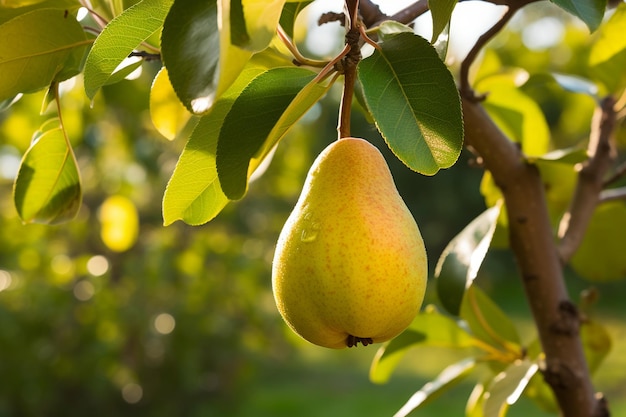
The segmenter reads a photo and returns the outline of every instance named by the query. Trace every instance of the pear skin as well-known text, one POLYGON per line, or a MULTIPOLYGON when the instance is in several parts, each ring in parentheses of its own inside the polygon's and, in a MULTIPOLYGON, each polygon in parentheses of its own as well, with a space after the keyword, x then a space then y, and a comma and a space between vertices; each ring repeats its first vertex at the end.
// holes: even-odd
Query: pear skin
POLYGON ((343 138, 332 143, 317 157, 308 174, 302 192, 279 237, 273 261, 272 276, 273 290, 278 309, 287 324, 303 338, 316 345, 336 349, 386 341, 400 334, 412 321, 421 308, 427 281, 427 258, 424 244, 416 222, 396 189, 391 173, 381 152, 366 140, 355 138, 343 138))

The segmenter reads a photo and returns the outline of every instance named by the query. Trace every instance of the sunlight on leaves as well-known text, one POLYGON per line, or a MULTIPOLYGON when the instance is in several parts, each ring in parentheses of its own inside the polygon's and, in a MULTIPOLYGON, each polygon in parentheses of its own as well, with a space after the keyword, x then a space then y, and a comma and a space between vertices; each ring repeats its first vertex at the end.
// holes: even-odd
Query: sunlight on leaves
POLYGON ((520 338, 516 327, 511 318, 504 313, 488 295, 475 285, 471 285, 465 292, 460 311, 460 317, 466 321, 474 336, 490 345, 495 347, 503 352, 507 352, 510 354, 521 355, 520 338))
POLYGON ((54 224, 70 220, 75 216, 80 207, 82 194, 79 174, 73 151, 69 147, 62 130, 58 125, 58 119, 56 127, 47 129, 37 136, 32 144, 23 157, 14 188, 14 198, 16 209, 22 221, 40 223, 54 224))
POLYGON ((417 346, 432 346, 457 349, 470 347, 474 345, 474 338, 468 333, 453 319, 440 313, 432 306, 428 306, 425 311, 419 314, 405 331, 398 336, 379 348, 372 362, 369 375, 372 382, 380 384, 386 383, 408 350, 417 346))
POLYGON ((170 83, 166 68, 163 66, 154 79, 150 91, 150 115, 154 126, 163 136, 169 140, 173 140, 189 120, 191 115, 178 99, 174 90, 170 83))
POLYGON ((62 81, 78 74, 80 62, 87 47, 92 41, 87 40, 81 25, 71 16, 65 16, 65 9, 36 9, 13 18, 0 25, 0 57, 0 101, 11 99, 19 93, 30 93, 47 87, 54 81, 62 81))
POLYGON ((216 156, 218 139, 222 125, 235 100, 249 83, 259 75, 267 70, 267 66, 256 64, 254 60, 241 74, 235 83, 231 87, 215 104, 209 113, 201 118, 192 133, 180 157, 166 188, 163 200, 163 212, 164 222, 166 226, 177 220, 181 220, 191 225, 200 225, 212 220, 225 207, 229 200, 223 192, 217 175, 216 156))
MULTIPOLYGON (((105 27, 96 40, 86 60, 84 74, 85 92, 91 100, 100 88, 110 82, 110 79, 123 60, 144 41, 160 28, 174 0, 144 0, 125 10, 105 27)), ((119 75, 116 79, 124 79, 119 75)))
POLYGON ((431 0, 428 2, 432 17, 433 27, 433 31, 431 41, 434 44, 445 29, 449 25, 453 11, 458 0, 431 0))
POLYGON ((410 168, 425 175, 433 175, 443 168, 448 168, 456 162, 462 148, 463 138, 463 128, 459 96, 451 74, 447 68, 439 58, 434 48, 425 40, 419 36, 408 33, 399 33, 381 43, 381 50, 375 52, 359 64, 358 76, 362 85, 368 108, 376 120, 376 126, 395 155, 410 168))
POLYGON ((586 24, 591 32, 595 31, 601 24, 606 6, 606 0, 591 0, 587 1, 569 0, 551 0, 551 2, 557 5, 566 11, 579 18, 586 24))
POLYGON ((477 86, 477 90, 488 93, 484 106, 487 111, 497 125, 510 140, 521 144, 523 153, 528 156, 539 156, 544 154, 549 150, 550 136, 550 131, 544 115, 538 104, 527 95, 507 81, 503 81, 497 77, 491 77, 482 80, 477 86))
MULTIPOLYGON (((240 199, 246 193, 250 160, 262 151, 270 133, 289 105, 299 92, 313 79, 315 74, 307 69, 299 68, 273 68, 259 75, 251 81, 236 99, 224 120, 219 135, 216 159, 217 169, 222 189, 229 199, 234 200, 240 199)), ((300 117, 308 110, 308 106, 300 111, 300 117)), ((273 146, 269 145, 267 151, 273 146)))
POLYGON ((601 204, 596 208, 584 237, 578 249, 571 260, 571 266, 577 273, 587 280, 595 282, 622 280, 626 278, 626 256, 624 256, 624 248, 626 244, 626 205, 620 201, 601 204))
POLYGON ((590 372, 593 375, 603 362, 611 351, 613 343, 611 336, 606 327, 594 319, 587 319, 581 323, 580 330, 580 335, 590 372))
POLYGON ((428 400, 432 399, 437 395, 450 388, 468 375, 474 369, 476 362, 474 358, 467 358, 459 362, 449 366, 442 371, 435 379, 427 383, 407 401, 403 407, 393 417, 405 417, 418 407, 426 404, 428 400))
POLYGON ((477 275, 479 269, 489 249, 492 238, 496 228, 497 221, 500 211, 501 204, 497 204, 481 214, 460 232, 445 248, 436 266, 434 275, 436 279, 437 292, 440 302, 451 314, 458 315, 465 290, 469 287, 477 275))
POLYGON ((607 22, 600 28, 598 36, 593 44, 589 57, 589 61, 591 74, 594 78, 602 82, 610 92, 615 93, 626 86, 626 55, 626 36, 624 36, 624 28, 626 25, 626 4, 621 3, 607 22))
POLYGON ((217 84, 221 50, 218 17, 218 2, 214 0, 206 2, 198 2, 194 0, 176 0, 172 6, 164 22, 162 36, 162 56, 163 62, 168 71, 171 83, 182 103, 191 111, 197 113, 202 113, 209 109, 215 97, 215 89, 217 84))
POLYGON ((293 39, 295 32, 295 26, 296 20, 300 12, 308 6, 313 1, 301 1, 303 2, 286 3, 283 8, 280 18, 279 22, 281 26, 289 37, 293 39))
POLYGON ((257 52, 266 48, 270 43, 275 34, 285 0, 241 0, 245 22, 245 26, 247 38, 244 42, 238 43, 233 42, 233 44, 244 48, 253 52, 257 52))
POLYGON ((515 404, 523 392, 533 376, 538 372, 539 368, 538 364, 534 361, 526 359, 516 361, 510 365, 503 371, 494 377, 493 381, 487 388, 483 407, 484 417, 500 417, 504 415, 508 406, 515 404))

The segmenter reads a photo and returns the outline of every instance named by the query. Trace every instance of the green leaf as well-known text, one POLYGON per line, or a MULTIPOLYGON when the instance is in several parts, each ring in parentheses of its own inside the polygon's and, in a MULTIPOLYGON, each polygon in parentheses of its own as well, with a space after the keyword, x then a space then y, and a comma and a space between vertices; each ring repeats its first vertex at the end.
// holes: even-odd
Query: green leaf
POLYGON ((431 346, 449 348, 464 348, 473 346, 475 339, 470 335, 453 319, 444 315, 429 307, 426 311, 417 316, 406 330, 388 343, 379 348, 370 368, 370 380, 375 383, 386 383, 404 355, 409 349, 418 345, 423 346, 431 346))
POLYGON ((483 405, 485 401, 486 388, 483 383, 476 383, 470 394, 466 404, 465 413, 465 417, 484 417, 483 410, 483 405))
POLYGON ((162 35, 162 59, 167 69, 173 87, 182 103, 192 112, 200 113, 206 111, 210 106, 215 98, 215 91, 219 76, 220 42, 220 35, 218 19, 218 2, 214 0, 199 2, 195 0, 176 0, 172 6, 165 20, 162 35))
POLYGON ((393 417, 405 417, 419 407, 426 404, 430 400, 449 389, 468 375, 475 367, 476 363, 474 358, 467 358, 459 362, 449 366, 442 371, 435 379, 427 383, 408 400, 403 406, 393 417))
POLYGON ((19 93, 33 92, 47 87, 54 81, 62 81, 78 74, 77 61, 77 56, 82 58, 86 48, 89 43, 81 26, 72 15, 65 15, 65 11, 61 9, 37 9, 18 16, 0 25, 0 39, 4 40, 0 45, 0 101, 14 97, 19 93))
POLYGON ((626 36, 624 36, 624 27, 626 27, 626 4, 621 3, 616 9, 612 16, 608 20, 600 29, 598 35, 593 44, 589 56, 590 72, 593 78, 603 83, 611 93, 619 93, 626 85, 626 54, 626 36))
MULTIPOLYGON (((212 220, 225 206, 229 201, 222 191, 217 173, 216 158, 218 137, 223 123, 235 100, 254 78, 279 63, 283 63, 281 56, 269 49, 254 56, 239 77, 217 101, 209 113, 201 118, 192 133, 180 157, 173 174, 168 183, 163 200, 163 210, 164 224, 168 225, 176 221, 181 220, 191 225, 200 225, 212 220)), ((251 161, 250 175, 257 168, 262 161, 262 157, 251 161)))
POLYGON ((392 20, 388 20, 383 22, 377 27, 377 32, 382 42, 389 40, 399 33, 407 33, 414 34, 414 29, 404 24, 392 20))
POLYGON ((166 68, 162 67, 155 77, 150 90, 150 97, 149 106, 151 119, 154 126, 161 134, 169 140, 174 140, 178 134, 182 134, 185 128, 190 122, 191 115, 178 99, 170 83, 166 68))
POLYGON ((528 359, 516 361, 510 365, 503 371, 496 376, 488 387, 486 392, 490 393, 485 398, 483 406, 484 417, 499 417, 503 416, 508 406, 514 404, 519 398, 532 378, 537 372, 539 368, 537 363, 528 359))
POLYGON ((56 9, 64 11, 67 10, 73 14, 81 5, 78 0, 45 0, 19 7, 0 7, 0 25, 18 16, 37 9, 56 9))
POLYGON ((314 73, 306 69, 290 67, 292 68, 273 68, 261 74, 251 81, 236 99, 225 118, 219 135, 216 160, 219 179, 223 190, 227 197, 232 200, 240 199, 246 193, 250 160, 262 151, 267 140, 274 127, 289 105, 300 91, 314 78, 314 73))
POLYGON ((230 110, 235 99, 248 84, 254 78, 267 69, 262 67, 250 67, 242 72, 241 76, 237 80, 215 104, 208 114, 201 117, 190 137, 179 159, 165 191, 163 202, 163 209, 164 225, 169 225, 177 220, 181 220, 191 225, 201 225, 213 219, 225 207, 229 200, 224 194, 221 188, 217 172, 216 157, 218 138, 225 117, 230 110))
POLYGON ((220 0, 198 1, 194 0, 175 0, 164 22, 161 42, 162 46, 162 59, 167 68, 171 83, 179 99, 191 112, 201 114, 209 110, 217 98, 226 91, 239 75, 253 53, 231 45, 230 16, 230 0, 220 0))
POLYGON ((112 74, 108 79, 104 85, 110 85, 122 81, 129 75, 143 64, 143 60, 139 59, 137 61, 129 63, 129 64, 121 68, 112 74))
POLYGON ((581 244, 571 260, 571 266, 576 272, 589 281, 612 281, 626 278, 626 256, 624 256, 624 249, 626 245, 626 205, 621 201, 603 203, 596 208, 581 244))
POLYGON ((463 127, 459 95, 452 76, 431 45, 421 37, 408 33, 399 33, 381 42, 381 51, 377 50, 369 57, 360 62, 358 69, 358 76, 362 85, 368 108, 376 121, 376 126, 395 155, 410 168, 425 175, 434 175, 439 169, 450 167, 456 162, 462 148, 463 138, 463 127))
POLYGON ((596 320, 590 319, 581 322, 580 335, 589 369, 591 374, 595 373, 610 352, 612 347, 612 340, 610 335, 606 328, 596 320))
POLYGON ((595 31, 600 25, 602 21, 606 7, 606 0, 552 0, 550 1, 571 14, 579 18, 587 25, 591 32, 595 31))
POLYGON ((440 59, 445 62, 447 54, 449 43, 449 39, 450 25, 446 25, 443 30, 433 44, 433 46, 437 52, 440 59))
POLYGON ((544 187, 551 221, 555 228, 557 227, 560 222, 563 215, 569 208, 576 185, 577 181, 577 173, 576 164, 578 159, 587 160, 587 155, 586 150, 576 151, 572 150, 571 153, 560 153, 556 151, 546 154, 536 160, 530 159, 539 169, 544 187))
POLYGON ((528 162, 533 163, 537 162, 549 164, 552 163, 557 163, 566 164, 572 166, 585 161, 588 159, 587 149, 580 147, 574 147, 570 148, 558 149, 544 154, 539 157, 531 157, 527 158, 528 162))
POLYGON ((55 128, 45 126, 26 152, 22 160, 14 188, 14 200, 17 211, 23 222, 32 222, 54 224, 72 219, 80 209, 81 195, 80 179, 75 158, 72 149, 68 147, 63 131, 58 126, 58 119, 55 128))
POLYGON ((438 296, 444 308, 453 315, 458 315, 465 290, 474 280, 489 248, 496 226, 498 217, 500 213, 500 205, 498 204, 486 210, 461 231, 445 248, 435 268, 435 276, 438 296))
POLYGON ((169 10, 174 0, 143 0, 127 9, 108 24, 96 39, 85 64, 84 78, 85 90, 88 97, 93 99, 98 90, 104 85, 112 83, 110 79, 123 60, 144 41, 160 29, 169 10))
POLYGON ((250 42, 250 36, 247 31, 245 17, 243 7, 242 0, 231 0, 230 5, 230 37, 233 45, 242 46, 250 42))
POLYGON ((296 20, 300 12, 310 4, 312 0, 308 1, 302 1, 294 3, 286 3, 283 8, 280 18, 279 22, 281 26, 289 37, 293 39, 294 35, 294 31, 296 20))
POLYGON ((490 345, 502 350, 519 351, 520 338, 516 328, 512 321, 495 303, 492 299, 475 285, 471 285, 466 291, 461 305, 460 314, 461 319, 465 320, 474 336, 490 345))
MULTIPOLYGON (((235 3, 241 2, 243 9, 243 13, 245 20, 245 31, 248 36, 242 38, 245 42, 236 42, 231 38, 233 44, 254 52, 258 52, 266 48, 270 43, 276 32, 276 28, 279 22, 285 0, 237 0, 235 3)), ((231 8, 233 2, 231 0, 231 8)))
POLYGON ((485 108, 494 121, 510 140, 521 144, 522 150, 526 156, 540 156, 549 151, 550 131, 544 115, 538 104, 522 91, 497 77, 489 77, 482 80, 477 86, 477 90, 488 93, 487 97, 483 104, 485 108))
POLYGON ((431 41, 434 45, 439 36, 449 24, 451 19, 452 13, 458 0, 429 0, 428 3, 432 18, 433 26, 433 31, 431 41))
POLYGON ((282 139, 289 129, 303 117, 308 110, 326 94, 335 81, 335 78, 331 78, 321 81, 314 79, 301 89, 289 104, 272 129, 265 141, 261 149, 260 156, 263 158, 273 149, 280 139, 282 139))

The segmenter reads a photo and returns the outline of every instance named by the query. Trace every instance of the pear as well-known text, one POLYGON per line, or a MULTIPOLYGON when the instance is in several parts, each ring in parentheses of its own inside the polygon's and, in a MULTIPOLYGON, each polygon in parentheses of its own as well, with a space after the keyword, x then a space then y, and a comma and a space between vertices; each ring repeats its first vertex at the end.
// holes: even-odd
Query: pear
POLYGON ((317 157, 308 173, 303 190, 278 239, 272 267, 272 286, 278 310, 291 329, 311 343, 328 348, 341 348, 387 341, 401 333, 412 321, 421 308, 427 280, 427 259, 424 244, 416 222, 396 189, 391 173, 381 152, 366 140, 355 138, 343 138, 332 143, 317 157))

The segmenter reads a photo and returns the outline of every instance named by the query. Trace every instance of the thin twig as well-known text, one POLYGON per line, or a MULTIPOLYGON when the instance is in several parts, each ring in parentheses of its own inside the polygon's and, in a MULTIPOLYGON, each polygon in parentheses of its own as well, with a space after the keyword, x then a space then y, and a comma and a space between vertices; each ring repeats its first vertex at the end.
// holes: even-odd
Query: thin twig
POLYGON ((279 23, 277 27, 277 34, 279 38, 291 53, 294 57, 295 64, 299 65, 305 65, 314 67, 318 67, 322 68, 329 63, 326 61, 315 60, 304 57, 300 52, 295 44, 287 34, 279 23))
POLYGON ((470 86, 469 77, 469 71, 471 66, 480 52, 490 40, 502 30, 513 16, 519 9, 519 7, 510 6, 501 19, 497 22, 488 30, 480 36, 463 61, 460 68, 460 93, 469 100, 479 101, 485 97, 478 97, 470 86))
POLYGON ((92 16, 94 20, 100 27, 102 30, 109 23, 107 19, 106 19, 101 15, 95 11, 89 0, 81 0, 81 4, 92 16))
POLYGON ((605 184, 604 176, 615 159, 615 153, 612 148, 611 139, 615 128, 616 116, 614 107, 615 101, 612 96, 608 96, 601 102, 594 115, 588 148, 589 158, 583 165, 579 172, 577 185, 568 211, 563 217, 559 226, 558 234, 560 238, 558 249, 560 258, 563 263, 569 260, 579 246, 600 198, 600 194, 605 184))
POLYGON ((145 62, 160 60, 162 56, 158 53, 151 53, 144 51, 134 51, 129 54, 129 57, 138 57, 142 58, 145 62))
POLYGON ((419 0, 412 4, 399 11, 390 17, 390 20, 396 21, 404 24, 408 24, 414 21, 418 17, 425 13, 429 10, 428 1, 426 0, 419 0))
POLYGON ((350 51, 350 45, 345 45, 343 50, 326 65, 314 79, 315 82, 319 82, 323 80, 328 76, 333 73, 338 71, 343 73, 343 67, 341 63, 343 59, 350 51))
POLYGON ((381 11, 378 5, 374 3, 370 0, 360 0, 359 10, 362 20, 367 27, 371 27, 377 23, 383 21, 388 20, 391 18, 381 11))

